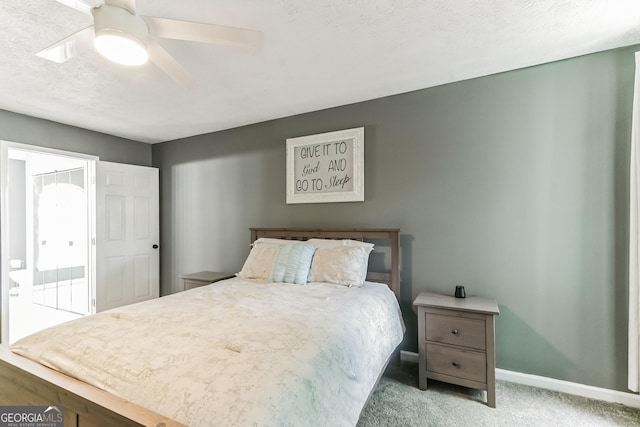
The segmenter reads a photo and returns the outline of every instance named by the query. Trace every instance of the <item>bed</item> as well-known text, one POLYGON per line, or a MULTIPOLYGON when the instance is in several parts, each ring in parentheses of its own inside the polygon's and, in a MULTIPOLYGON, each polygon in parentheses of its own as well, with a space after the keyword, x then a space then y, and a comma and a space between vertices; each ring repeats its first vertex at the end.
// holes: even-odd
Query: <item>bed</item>
POLYGON ((361 410, 388 362, 396 355, 404 330, 397 300, 399 293, 399 231, 395 229, 328 230, 253 228, 251 232, 252 249, 238 277, 199 288, 89 316, 26 338, 0 351, 0 405, 58 405, 64 408, 65 426, 135 425, 156 426, 204 425, 355 425, 361 410), (366 251, 365 241, 381 242, 387 242, 390 249, 388 271, 367 273, 364 283, 338 283, 331 278, 337 268, 328 269, 309 265, 306 280, 312 280, 303 286, 291 282, 299 279, 300 273, 291 274, 288 264, 281 278, 275 266, 284 259, 304 259, 304 252, 315 246, 311 260, 335 263, 335 253, 355 255, 366 251), (264 280, 259 269, 269 250, 274 257, 270 280, 264 280))

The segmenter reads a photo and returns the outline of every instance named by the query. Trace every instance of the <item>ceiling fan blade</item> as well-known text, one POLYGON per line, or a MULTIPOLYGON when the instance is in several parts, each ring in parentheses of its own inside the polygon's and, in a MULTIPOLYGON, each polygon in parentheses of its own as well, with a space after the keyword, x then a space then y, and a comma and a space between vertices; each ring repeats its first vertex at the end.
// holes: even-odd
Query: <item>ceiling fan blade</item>
POLYGON ((149 52, 149 59, 176 82, 187 88, 191 88, 195 86, 194 81, 184 67, 161 46, 158 43, 150 42, 147 47, 149 52))
POLYGON ((58 63, 63 63, 70 59, 75 57, 93 48, 94 31, 93 26, 89 26, 56 43, 37 53, 36 56, 58 63))
POLYGON ((261 47, 263 43, 263 33, 260 31, 226 26, 213 24, 208 24, 155 17, 144 17, 150 28, 151 33, 157 37, 182 40, 247 47, 261 47))
POLYGON ((55 0, 60 3, 70 7, 86 14, 91 15, 92 9, 98 7, 103 4, 103 0, 55 0))
POLYGON ((135 14, 135 6, 136 8, 135 0, 104 0, 105 4, 118 7, 123 8, 129 11, 130 13, 135 14))

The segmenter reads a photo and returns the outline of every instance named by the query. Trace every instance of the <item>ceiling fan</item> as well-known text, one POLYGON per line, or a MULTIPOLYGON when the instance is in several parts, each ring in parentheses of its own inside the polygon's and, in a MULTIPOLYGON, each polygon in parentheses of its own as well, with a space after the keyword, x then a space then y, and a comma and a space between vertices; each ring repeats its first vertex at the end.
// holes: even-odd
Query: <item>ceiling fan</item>
POLYGON ((59 2, 82 12, 93 16, 93 24, 59 41, 36 54, 38 56, 59 63, 63 63, 95 47, 97 51, 111 61, 128 66, 142 65, 149 60, 177 82, 188 87, 193 85, 193 80, 183 66, 158 43, 158 38, 163 38, 247 47, 261 47, 263 38, 262 32, 255 30, 147 16, 140 16, 135 14, 135 0, 56 0, 59 2))

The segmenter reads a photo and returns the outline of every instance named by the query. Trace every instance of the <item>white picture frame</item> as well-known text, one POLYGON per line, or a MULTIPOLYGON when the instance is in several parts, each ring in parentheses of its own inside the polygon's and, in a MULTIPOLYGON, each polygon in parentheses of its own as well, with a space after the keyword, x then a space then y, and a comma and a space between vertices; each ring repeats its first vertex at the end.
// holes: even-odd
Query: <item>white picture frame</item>
POLYGON ((353 202, 364 201, 364 127, 356 128, 286 139, 287 168, 286 199, 286 204, 313 203, 353 202))

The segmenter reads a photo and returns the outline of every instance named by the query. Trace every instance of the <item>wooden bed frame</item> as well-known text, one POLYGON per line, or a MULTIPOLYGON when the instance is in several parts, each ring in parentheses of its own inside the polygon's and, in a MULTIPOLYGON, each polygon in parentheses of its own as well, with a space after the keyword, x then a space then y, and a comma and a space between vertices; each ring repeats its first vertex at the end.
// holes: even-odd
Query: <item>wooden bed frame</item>
MULTIPOLYGON (((13 353, 4 345, 0 349, 0 405, 39 406, 57 405, 64 408, 64 425, 71 427, 125 426, 179 427, 185 425, 143 407, 70 377, 13 353)), ((387 283, 398 299, 400 294, 399 251, 399 229, 355 229, 251 228, 251 241, 264 237, 304 240, 311 238, 370 240, 384 239, 390 241, 391 253, 391 272, 368 272, 367 280, 387 283)))

